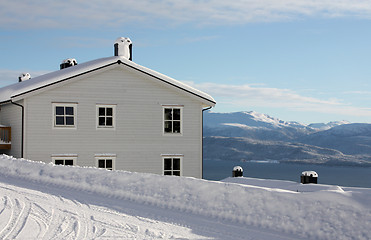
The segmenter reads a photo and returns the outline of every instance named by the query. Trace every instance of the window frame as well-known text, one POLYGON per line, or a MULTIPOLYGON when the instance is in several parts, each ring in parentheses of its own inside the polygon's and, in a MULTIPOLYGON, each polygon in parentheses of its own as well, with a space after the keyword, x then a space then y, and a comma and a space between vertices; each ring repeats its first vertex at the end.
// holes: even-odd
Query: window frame
POLYGON ((173 154, 175 155, 162 155, 162 175, 167 176, 183 176, 183 160, 184 156, 183 155, 179 155, 173 154), (166 170, 165 167, 165 159, 171 159, 171 170, 166 170), (179 159, 180 163, 179 164, 179 170, 174 170, 173 167, 174 163, 174 159, 179 159), (179 171, 179 175, 174 175, 174 171, 179 171), (170 171, 172 173, 170 174, 165 174, 166 171, 170 171))
MULTIPOLYGON (((116 129, 116 105, 112 104, 96 104, 96 129, 116 129), (99 109, 102 108, 106 108, 104 109, 111 108, 112 108, 112 126, 103 125, 99 125, 99 109)), ((103 116, 106 118, 107 118, 107 115, 103 116)))
POLYGON ((53 113, 53 118, 52 120, 53 122, 52 127, 56 129, 76 129, 77 127, 77 103, 68 103, 58 102, 54 102, 52 103, 53 113), (63 116, 64 118, 67 116, 73 116, 74 121, 74 125, 66 125, 66 123, 63 124, 65 125, 57 125, 57 116, 63 116), (64 115, 57 115, 56 112, 56 108, 59 107, 64 107, 64 109, 67 107, 72 107, 73 109, 73 115, 68 115, 64 113, 64 115))
POLYGON ((162 108, 163 108, 162 113, 162 132, 164 136, 183 136, 183 110, 184 106, 182 105, 163 105, 162 108), (173 115, 171 120, 165 119, 165 113, 166 109, 171 109, 173 113, 174 109, 179 109, 180 111, 180 121, 179 119, 180 125, 180 132, 174 132, 174 121, 179 121, 173 119, 173 115), (165 122, 167 121, 171 121, 172 123, 172 132, 166 132, 165 129, 165 122))
POLYGON ((101 169, 112 170, 112 171, 116 169, 115 164, 116 166, 116 156, 114 155, 108 155, 100 154, 96 154, 95 157, 95 164, 97 168, 101 169), (108 167, 100 168, 99 165, 99 160, 112 160, 112 169, 106 168, 108 167))
POLYGON ((76 165, 77 160, 77 156, 75 155, 70 156, 66 155, 64 156, 52 156, 52 162, 54 165, 71 166, 76 166, 77 164, 76 165), (71 165, 65 165, 65 162, 67 160, 73 160, 73 164, 71 165), (63 164, 56 164, 55 161, 57 160, 63 160, 64 162, 63 164))

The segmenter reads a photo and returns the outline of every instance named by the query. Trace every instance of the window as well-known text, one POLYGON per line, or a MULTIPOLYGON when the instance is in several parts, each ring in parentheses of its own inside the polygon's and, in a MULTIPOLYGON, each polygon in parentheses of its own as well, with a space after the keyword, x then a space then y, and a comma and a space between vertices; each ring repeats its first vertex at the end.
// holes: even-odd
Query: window
POLYGON ((115 116, 116 106, 114 105, 97 105, 97 128, 114 128, 115 126, 115 116))
POLYGON ((114 170, 115 168, 115 161, 116 157, 110 156, 97 156, 97 154, 95 158, 96 160, 96 166, 99 168, 103 168, 109 170, 114 170))
POLYGON ((170 175, 181 176, 181 163, 182 157, 177 157, 179 156, 174 157, 170 157, 163 157, 164 173, 164 175, 170 175))
POLYGON ((98 168, 104 168, 109 170, 113 170, 113 160, 111 159, 98 159, 98 168))
POLYGON ((163 128, 164 126, 164 134, 182 134, 182 108, 180 107, 164 107, 163 114, 164 118, 163 119, 164 123, 163 128))
POLYGON ((73 128, 76 127, 76 108, 77 104, 54 103, 53 103, 54 119, 54 127, 69 127, 73 128))
POLYGON ((63 156, 59 157, 52 157, 52 162, 56 165, 64 165, 68 166, 68 165, 72 166, 76 164, 77 157, 63 156))

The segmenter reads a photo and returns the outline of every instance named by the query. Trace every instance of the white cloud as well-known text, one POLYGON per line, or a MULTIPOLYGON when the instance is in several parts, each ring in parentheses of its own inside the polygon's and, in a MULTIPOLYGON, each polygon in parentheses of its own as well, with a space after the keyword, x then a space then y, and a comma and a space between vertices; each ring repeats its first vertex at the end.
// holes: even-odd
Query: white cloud
POLYGON ((347 91, 343 93, 348 94, 364 95, 367 95, 371 96, 371 91, 347 91))
POLYGON ((209 83, 196 84, 192 82, 187 82, 192 86, 210 94, 216 99, 218 105, 225 109, 234 109, 239 108, 242 110, 255 109, 259 107, 283 109, 300 112, 309 112, 327 114, 333 114, 346 116, 371 117, 371 108, 365 108, 353 106, 345 103, 337 99, 332 98, 328 99, 320 99, 301 95, 289 89, 284 89, 260 87, 254 87, 251 85, 232 85, 209 83))
POLYGON ((43 28, 47 27, 51 28, 98 27, 117 27, 127 24, 140 23, 152 25, 157 22, 162 21, 168 25, 191 22, 199 25, 241 24, 252 22, 283 21, 307 17, 324 17, 328 18, 349 17, 371 18, 371 2, 367 0, 354 1, 350 0, 341 0, 337 1, 329 0, 236 0, 232 1, 212 0, 199 1, 195 0, 170 1, 166 0, 153 1, 149 0, 105 0, 75 1, 70 0, 58 1, 46 1, 36 0, 32 1, 20 0, 0 1, 0 27, 5 28, 43 28))

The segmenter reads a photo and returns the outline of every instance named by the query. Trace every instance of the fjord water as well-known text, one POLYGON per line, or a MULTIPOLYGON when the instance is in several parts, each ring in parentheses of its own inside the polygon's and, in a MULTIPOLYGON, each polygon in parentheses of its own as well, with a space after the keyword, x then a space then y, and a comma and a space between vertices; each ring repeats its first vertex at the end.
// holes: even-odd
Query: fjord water
POLYGON ((319 176, 318 181, 319 184, 326 184, 353 187, 362 187, 371 188, 371 168, 369 167, 330 166, 309 164, 299 164, 271 162, 246 162, 224 161, 204 160, 204 178, 210 180, 220 180, 232 176, 232 171, 234 166, 241 166, 244 170, 243 174, 245 177, 249 177, 269 179, 288 180, 298 182, 300 182, 300 176, 302 171, 312 170, 317 172, 319 176))

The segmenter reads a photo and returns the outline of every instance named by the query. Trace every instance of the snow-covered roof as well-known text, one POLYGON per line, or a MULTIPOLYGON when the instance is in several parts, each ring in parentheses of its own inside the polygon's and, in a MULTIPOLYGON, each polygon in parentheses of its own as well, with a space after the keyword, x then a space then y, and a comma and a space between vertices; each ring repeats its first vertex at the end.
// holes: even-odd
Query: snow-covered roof
POLYGON ((97 70, 117 64, 122 64, 133 69, 180 89, 185 91, 202 99, 204 103, 209 106, 214 106, 216 102, 211 96, 205 93, 167 76, 137 64, 123 57, 117 56, 102 58, 66 68, 33 78, 24 82, 20 82, 1 88, 0 89, 0 104, 14 100, 14 98, 21 99, 28 93, 68 80, 89 73, 91 73, 97 70))

